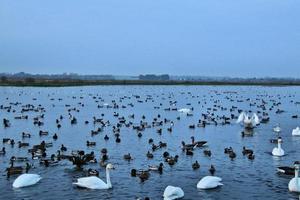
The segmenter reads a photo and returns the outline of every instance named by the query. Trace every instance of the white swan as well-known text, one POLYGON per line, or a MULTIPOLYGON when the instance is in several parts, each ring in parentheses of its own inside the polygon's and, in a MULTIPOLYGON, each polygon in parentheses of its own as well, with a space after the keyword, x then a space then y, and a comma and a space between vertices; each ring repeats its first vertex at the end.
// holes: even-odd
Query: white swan
POLYGON ((29 186, 33 185, 37 183, 41 180, 41 176, 37 174, 23 174, 19 176, 18 176, 13 183, 13 187, 16 188, 26 187, 29 186))
POLYGON ((190 113, 191 111, 191 109, 187 108, 181 108, 183 109, 179 109, 178 112, 185 113, 190 113))
POLYGON ((275 147, 272 151, 272 155, 275 156, 284 156, 285 154, 284 150, 281 148, 282 139, 279 137, 278 140, 278 147, 275 147))
POLYGON ((168 186, 165 188, 164 195, 163 193, 164 200, 169 200, 178 199, 184 197, 184 192, 180 187, 168 186))
POLYGON ((300 128, 299 127, 295 127, 297 128, 293 129, 292 134, 294 136, 300 136, 300 128))
POLYGON ((92 189, 108 189, 112 188, 112 184, 111 184, 109 171, 114 168, 112 164, 107 164, 106 169, 106 175, 107 183, 106 183, 99 178, 95 176, 86 177, 77 179, 77 182, 72 184, 82 187, 92 189))
POLYGON ((300 184, 300 180, 298 176, 299 172, 299 165, 297 164, 295 164, 295 177, 291 179, 288 185, 289 191, 294 192, 300 192, 300 187, 299 182, 300 184))
POLYGON ((260 121, 256 113, 253 114, 251 118, 248 114, 247 114, 244 112, 242 112, 239 116, 237 120, 237 124, 238 123, 244 122, 243 123, 245 127, 245 128, 249 128, 251 129, 260 123, 260 121))
POLYGON ((197 187, 199 189, 211 189, 224 185, 220 182, 223 180, 219 177, 213 176, 206 176, 204 177, 198 182, 197 187))

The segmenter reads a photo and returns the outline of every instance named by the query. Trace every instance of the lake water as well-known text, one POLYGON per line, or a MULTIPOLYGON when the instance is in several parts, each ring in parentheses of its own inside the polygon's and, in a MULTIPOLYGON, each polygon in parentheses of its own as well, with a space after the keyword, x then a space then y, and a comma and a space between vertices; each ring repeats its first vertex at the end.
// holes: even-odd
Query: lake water
MULTIPOLYGON (((38 160, 31 160, 31 155, 27 153, 27 148, 18 148, 17 143, 13 148, 9 145, 0 143, 0 147, 5 146, 7 151, 5 156, 0 156, 0 199, 125 199, 135 199, 139 197, 143 198, 147 196, 151 199, 162 199, 163 191, 167 185, 179 186, 185 191, 185 199, 295 199, 299 198, 297 194, 288 191, 288 182, 294 176, 283 176, 276 173, 276 166, 292 165, 294 161, 300 160, 300 137, 293 137, 291 133, 296 126, 300 126, 300 119, 293 119, 291 115, 300 114, 300 105, 294 103, 300 100, 299 87, 224 86, 90 86, 82 87, 41 88, 37 87, 0 87, 0 104, 8 107, 10 102, 20 102, 22 105, 13 105, 10 113, 0 109, 0 119, 6 118, 10 120, 12 127, 6 128, 0 125, 0 138, 12 138, 16 141, 28 142, 32 146, 42 141, 53 142, 53 147, 47 149, 48 156, 55 153, 63 143, 69 151, 81 149, 87 152, 94 151, 98 160, 102 148, 108 148, 109 162, 114 164, 116 169, 111 172, 112 190, 97 190, 79 189, 71 184, 78 178, 85 176, 84 172, 75 170, 71 162, 64 160, 57 165, 47 168, 39 164, 38 160), (256 106, 251 106, 250 102, 260 105, 262 99, 267 102, 266 107, 271 121, 266 124, 261 124, 255 129, 252 137, 241 137, 243 127, 232 120, 230 125, 208 125, 204 128, 189 129, 189 125, 197 123, 203 113, 207 113, 207 108, 213 108, 216 103, 215 115, 223 115, 230 116, 229 108, 233 106, 243 110, 256 112, 262 110, 256 106), (16 176, 11 176, 8 180, 5 170, 9 165, 9 160, 12 155, 29 157, 31 163, 35 166, 29 173, 39 173, 43 178, 38 184, 32 187, 17 189, 12 189, 12 184, 16 176), (115 112, 137 125, 142 119, 143 114, 146 118, 142 121, 152 122, 153 118, 160 114, 162 119, 166 118, 172 120, 174 124, 172 133, 168 132, 169 123, 163 124, 161 136, 156 131, 158 127, 148 128, 142 132, 143 136, 137 138, 137 131, 125 126, 121 127, 121 143, 116 143, 113 134, 112 127, 119 120, 113 116, 115 112), (204 176, 209 175, 208 169, 212 163, 217 168, 215 175, 222 178, 224 186, 213 190, 203 191, 196 188, 197 182, 204 176), (206 148, 212 151, 212 158, 204 156, 202 148, 194 149, 194 156, 188 156, 180 149, 181 141, 190 142, 190 136, 195 136, 195 140, 205 140, 209 142, 206 148), (33 118, 40 114, 36 112, 26 112, 28 119, 14 119, 15 116, 20 116, 21 106, 27 104, 40 105, 45 108, 44 125, 40 127, 33 125, 33 118), (130 176, 131 169, 146 169, 149 165, 158 164, 164 162, 164 170, 162 175, 152 172, 148 180, 142 183, 139 178, 130 176), (269 142, 269 139, 278 137, 271 129, 279 122, 281 127, 283 142, 282 146, 287 155, 281 158, 274 157, 269 154, 276 145, 269 142), (92 124, 93 116, 110 121, 111 125, 104 128, 103 132, 92 137, 90 132, 100 126, 92 124), (167 147, 154 151, 154 159, 147 159, 146 152, 152 148, 148 142, 149 138, 153 138, 155 145, 160 141, 167 142, 167 147), (164 151, 168 151, 172 155, 179 155, 178 162, 172 167, 163 161, 162 155, 164 151), (183 108, 194 108, 192 116, 187 116, 176 111, 167 111, 163 109, 170 107, 183 108), (255 160, 249 160, 242 155, 242 146, 253 149, 255 156, 255 160), (237 154, 236 159, 230 160, 224 152, 224 148, 232 146, 237 154), (68 116, 68 108, 78 108, 79 112, 71 111, 72 115, 77 118, 78 124, 71 125, 68 116), (113 106, 112 99, 119 105, 119 109, 96 106, 106 103, 113 106), (55 121, 60 115, 64 116, 59 130, 56 126, 55 121), (133 160, 129 162, 123 159, 123 154, 131 153, 133 160), (192 170, 192 165, 197 159, 201 166, 198 170, 192 170), (86 140, 97 142, 96 147, 86 147, 86 140), (21 135, 22 131, 31 133, 31 138, 22 139, 21 135), (40 137, 39 130, 49 131, 49 135, 40 137), (273 110, 269 110, 272 104, 281 102, 273 110), (53 141, 52 137, 54 133, 58 133, 58 140, 53 141), (286 111, 280 114, 276 114, 277 108, 286 111), (107 141, 103 140, 105 133, 111 138, 107 141), (127 117, 131 114, 135 114, 134 120, 127 117), (170 106, 170 101, 177 103, 170 106), (228 108, 222 111, 220 107, 228 108), (161 108, 155 110, 156 105, 161 108), (87 119, 90 123, 84 124, 87 119), (84 107, 78 103, 84 103, 84 107), (180 116, 180 120, 175 119, 180 116)), ((105 169, 96 164, 89 164, 83 168, 91 168, 99 170, 101 179, 105 179, 105 169)), ((232 114, 238 115, 237 108, 232 114)))

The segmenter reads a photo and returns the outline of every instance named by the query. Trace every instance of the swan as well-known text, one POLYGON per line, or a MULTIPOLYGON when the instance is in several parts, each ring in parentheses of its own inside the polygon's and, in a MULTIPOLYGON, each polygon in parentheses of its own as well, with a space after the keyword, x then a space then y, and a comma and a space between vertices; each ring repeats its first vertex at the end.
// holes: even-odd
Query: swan
POLYGON ((279 136, 278 141, 278 147, 275 147, 272 151, 272 155, 275 156, 284 156, 285 155, 284 151, 281 147, 282 140, 279 136))
POLYGON ((18 176, 13 183, 12 187, 17 188, 25 187, 33 185, 37 183, 41 180, 41 176, 37 174, 23 174, 19 176, 18 176))
POLYGON ((168 186, 165 188, 164 195, 163 193, 164 200, 169 200, 178 199, 184 197, 184 192, 180 187, 168 186))
POLYGON ((288 185, 289 191, 294 192, 300 192, 300 188, 299 181, 300 181, 298 176, 299 172, 299 165, 297 164, 295 164, 295 177, 291 179, 288 185))
POLYGON ((190 113, 191 111, 191 109, 187 108, 181 108, 183 109, 179 109, 178 112, 183 113, 190 113))
POLYGON ((204 177, 198 182, 197 187, 199 189, 211 189, 224 185, 220 182, 223 180, 219 177, 213 176, 206 176, 204 177))
POLYGON ((295 127, 297 128, 293 129, 292 134, 294 136, 300 136, 300 128, 299 127, 295 127))
POLYGON ((111 184, 109 171, 114 168, 112 164, 107 164, 106 169, 106 175, 107 183, 106 183, 99 178, 95 176, 85 177, 77 179, 77 182, 72 184, 82 187, 92 189, 108 189, 112 188, 112 184, 111 184))
POLYGON ((246 129, 247 128, 251 129, 260 123, 260 121, 256 113, 253 114, 251 118, 249 115, 244 112, 242 112, 239 116, 236 123, 241 123, 242 121, 246 129))

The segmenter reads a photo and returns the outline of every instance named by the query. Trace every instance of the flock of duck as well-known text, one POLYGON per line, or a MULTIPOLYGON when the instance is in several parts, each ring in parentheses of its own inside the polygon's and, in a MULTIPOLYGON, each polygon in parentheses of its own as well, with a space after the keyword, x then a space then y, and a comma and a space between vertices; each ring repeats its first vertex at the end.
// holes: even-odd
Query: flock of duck
MULTIPOLYGON (((41 167, 55 167, 63 160, 68 161, 78 170, 86 170, 86 177, 79 178, 73 184, 78 187, 92 189, 112 189, 112 183, 110 177, 110 171, 116 169, 110 161, 108 148, 97 148, 97 141, 93 140, 93 136, 102 135, 104 141, 113 140, 118 144, 122 145, 122 130, 126 129, 135 133, 136 137, 142 138, 146 129, 151 129, 154 135, 172 134, 175 124, 183 118, 187 118, 194 115, 194 108, 190 103, 186 103, 187 107, 177 108, 177 102, 171 94, 167 95, 169 99, 168 106, 160 103, 153 108, 161 113, 178 112, 176 119, 168 119, 165 114, 159 114, 150 119, 143 114, 139 119, 135 113, 122 117, 117 110, 135 107, 134 102, 141 103, 154 102, 156 97, 149 95, 143 98, 139 95, 122 96, 107 103, 100 95, 88 94, 97 106, 98 111, 105 109, 111 109, 116 122, 112 122, 106 118, 105 114, 101 113, 97 116, 92 116, 83 121, 78 121, 77 116, 85 105, 83 96, 72 96, 72 99, 79 99, 78 105, 71 105, 65 104, 66 113, 57 114, 57 119, 55 120, 56 132, 52 132, 44 129, 47 108, 37 103, 38 98, 33 98, 31 104, 25 104, 21 102, 9 102, 10 98, 6 98, 7 102, 0 106, 0 111, 3 117, 6 113, 13 113, 14 118, 4 117, 2 121, 3 129, 13 129, 18 120, 24 120, 28 123, 32 122, 40 130, 36 133, 22 132, 19 138, 2 137, 3 145, 0 151, 0 155, 9 161, 6 171, 7 177, 16 177, 12 185, 13 188, 21 188, 34 185, 42 180, 42 175, 30 173, 33 163, 39 162, 41 167), (96 147, 98 152, 86 152, 86 149, 74 149, 70 146, 60 145, 60 148, 53 152, 53 144, 59 142, 60 136, 59 130, 68 122, 75 127, 78 123, 87 124, 93 123, 95 129, 86 134, 90 135, 91 139, 82 142, 88 147, 96 147), (17 148, 28 153, 27 157, 20 157, 16 155, 6 158, 7 152, 13 148, 17 148), (106 182, 99 178, 100 171, 92 167, 85 168, 96 164, 105 169, 106 182), (36 135, 40 138, 40 142, 33 145, 27 141, 36 135), (53 139, 49 143, 43 139, 44 135, 53 139), (104 133, 104 129, 110 127, 111 133, 104 133), (133 101, 124 105, 124 100, 133 101), (21 162, 25 165, 15 165, 21 162), (140 122, 135 123, 136 119, 140 122)), ((270 119, 268 112, 274 111, 279 114, 285 111, 279 108, 280 102, 272 99, 268 103, 262 96, 254 101, 250 99, 235 99, 238 95, 234 92, 226 92, 226 98, 232 102, 248 102, 253 109, 247 110, 240 109, 236 106, 224 107, 219 100, 214 100, 212 96, 205 96, 198 104, 202 106, 212 101, 214 105, 205 109, 197 123, 188 124, 187 130, 201 128, 208 126, 222 126, 240 124, 244 127, 241 133, 241 137, 252 136, 254 129, 264 123, 269 123, 270 119), (228 112, 222 115, 218 114, 219 110, 228 112)), ((158 173, 162 175, 167 165, 174 167, 180 158, 177 154, 167 151, 168 142, 162 141, 155 142, 153 138, 148 138, 149 150, 144 153, 149 161, 158 155, 153 152, 160 152, 162 161, 154 165, 150 165, 145 169, 137 169, 133 168, 128 171, 132 177, 138 177, 142 182, 147 181, 152 173, 158 173)), ((203 156, 210 157, 214 154, 209 148, 210 142, 202 140, 196 141, 195 136, 191 136, 191 142, 179 141, 181 151, 187 156, 193 156, 195 151, 203 150, 203 156)), ((221 177, 215 176, 217 169, 212 163, 207 171, 207 176, 201 177, 195 187, 201 190, 217 188, 223 185, 221 177)), ((277 168, 278 172, 296 176, 289 181, 288 189, 293 192, 300 192, 299 166, 300 162, 295 161, 294 166, 282 166, 277 168)), ((277 145, 271 152, 272 156, 280 157, 285 156, 282 144, 283 140, 280 136, 281 128, 279 124, 272 129, 278 137, 269 140, 277 145)), ((174 186, 170 185, 165 188, 163 195, 164 199, 176 199, 184 197, 184 192, 180 185, 174 186)), ((255 160, 254 150, 244 147, 240 152, 250 160, 255 160)), ((224 147, 224 153, 232 160, 236 159, 237 154, 232 147, 224 147)), ((135 159, 129 151, 121 157, 130 163, 135 159)), ((199 170, 201 162, 197 160, 192 163, 191 170, 199 170)), ((296 127, 292 132, 291 136, 300 136, 300 128, 296 127)), ((49 100, 63 102, 63 98, 54 98, 49 94, 49 100)), ((193 99, 201 97, 190 94, 193 99)), ((218 91, 213 91, 214 94, 219 95, 218 91)), ((296 114, 291 118, 298 118, 296 114)), ((22 91, 19 95, 25 95, 22 91)), ((57 106, 53 103, 53 107, 57 106)))

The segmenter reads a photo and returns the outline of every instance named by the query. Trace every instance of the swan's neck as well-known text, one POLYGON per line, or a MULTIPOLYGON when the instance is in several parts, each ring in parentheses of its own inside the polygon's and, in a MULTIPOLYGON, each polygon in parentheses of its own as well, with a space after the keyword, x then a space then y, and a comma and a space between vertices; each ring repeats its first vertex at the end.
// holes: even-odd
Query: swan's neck
POLYGON ((295 177, 298 181, 299 170, 300 169, 295 169, 295 177))
POLYGON ((110 176, 109 169, 106 169, 106 174, 107 184, 108 188, 112 188, 112 185, 110 180, 110 176))
POLYGON ((281 149, 281 144, 282 143, 278 142, 278 149, 281 149))

